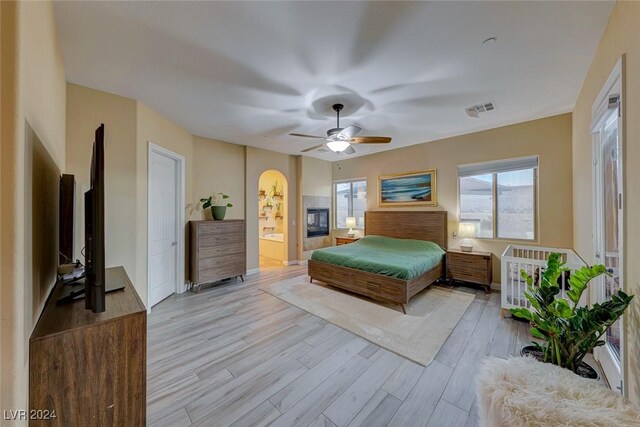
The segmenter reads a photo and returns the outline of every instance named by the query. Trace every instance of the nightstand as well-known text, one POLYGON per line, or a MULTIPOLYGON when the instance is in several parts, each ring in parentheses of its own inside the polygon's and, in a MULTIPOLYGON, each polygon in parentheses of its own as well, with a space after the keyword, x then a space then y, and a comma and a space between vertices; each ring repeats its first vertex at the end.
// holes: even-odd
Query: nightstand
POLYGON ((336 237, 336 246, 348 244, 355 242, 361 238, 357 237, 336 237))
POLYGON ((483 285, 488 293, 492 282, 492 254, 488 252, 473 251, 471 252, 464 252, 454 249, 448 249, 446 256, 446 261, 447 277, 452 284, 455 281, 461 281, 483 285))

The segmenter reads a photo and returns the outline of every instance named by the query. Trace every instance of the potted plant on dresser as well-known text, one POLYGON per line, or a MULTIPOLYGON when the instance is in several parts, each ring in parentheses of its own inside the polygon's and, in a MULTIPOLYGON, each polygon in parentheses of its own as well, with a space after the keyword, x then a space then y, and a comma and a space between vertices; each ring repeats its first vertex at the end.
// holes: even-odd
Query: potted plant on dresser
POLYGON ((208 198, 204 198, 200 199, 203 210, 211 207, 212 216, 214 220, 223 220, 226 214, 226 209, 234 206, 232 204, 224 201, 230 197, 223 193, 216 193, 208 198))
POLYGON ((553 364, 570 370, 579 375, 589 378, 598 378, 597 372, 583 361, 584 357, 596 347, 606 344, 601 338, 612 325, 620 318, 631 302, 633 298, 621 290, 613 294, 609 300, 589 306, 579 306, 582 295, 592 280, 608 273, 604 265, 586 266, 573 272, 568 279, 569 287, 566 293, 567 299, 557 297, 561 290, 558 284, 562 275, 570 274, 559 253, 551 253, 546 266, 538 279, 531 276, 522 269, 521 274, 526 281, 528 289, 525 295, 531 305, 531 310, 526 308, 512 308, 511 313, 515 316, 529 321, 531 325, 531 334, 543 343, 534 342, 521 350, 523 355, 530 355, 541 361, 553 364))

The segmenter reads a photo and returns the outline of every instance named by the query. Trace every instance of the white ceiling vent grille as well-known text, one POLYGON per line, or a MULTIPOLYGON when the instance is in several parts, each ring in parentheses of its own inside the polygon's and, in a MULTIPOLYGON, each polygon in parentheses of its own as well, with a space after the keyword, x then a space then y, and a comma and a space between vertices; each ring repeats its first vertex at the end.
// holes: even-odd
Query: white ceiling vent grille
POLYGON ((470 117, 479 118, 480 113, 484 113, 492 111, 496 109, 495 103, 493 101, 479 104, 469 107, 465 109, 466 114, 470 117))

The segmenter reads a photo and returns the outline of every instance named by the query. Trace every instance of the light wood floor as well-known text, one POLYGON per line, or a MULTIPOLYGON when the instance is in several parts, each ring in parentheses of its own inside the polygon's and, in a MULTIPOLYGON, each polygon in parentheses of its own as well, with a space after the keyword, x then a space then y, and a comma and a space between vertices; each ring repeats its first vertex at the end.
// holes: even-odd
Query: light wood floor
POLYGON ((306 274, 306 267, 287 267, 269 270, 248 277, 245 283, 235 282, 205 290, 198 294, 187 293, 171 297, 154 307, 148 319, 148 424, 154 426, 309 426, 476 426, 478 422, 475 406, 474 378, 480 362, 489 355, 506 358, 531 340, 526 325, 513 319, 501 319, 499 294, 461 287, 464 291, 474 293, 476 297, 434 361, 426 368, 409 361, 259 290, 259 284, 306 274))
POLYGON ((275 259, 264 256, 259 256, 259 266, 261 270, 266 269, 276 268, 280 268, 283 266, 283 262, 280 260, 275 259))

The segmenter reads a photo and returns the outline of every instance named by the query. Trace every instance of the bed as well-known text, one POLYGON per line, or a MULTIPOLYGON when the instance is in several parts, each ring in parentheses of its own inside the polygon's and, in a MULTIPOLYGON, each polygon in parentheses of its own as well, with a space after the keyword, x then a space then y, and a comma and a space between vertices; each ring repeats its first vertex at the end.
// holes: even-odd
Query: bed
POLYGON ((309 261, 308 270, 311 284, 314 279, 336 287, 380 301, 400 304, 405 313, 405 306, 411 298, 437 280, 445 277, 444 254, 447 238, 447 211, 367 211, 365 215, 365 237, 357 242, 346 245, 316 250, 309 261), (420 262, 421 253, 425 259, 420 262))

